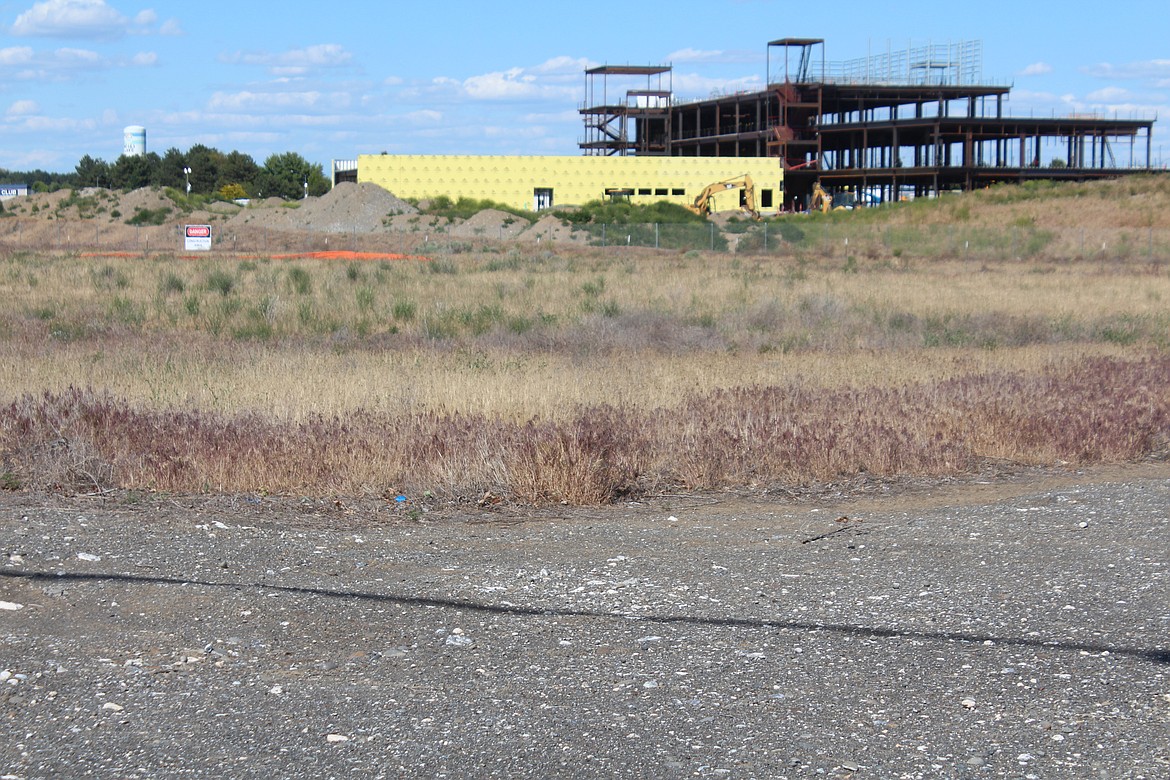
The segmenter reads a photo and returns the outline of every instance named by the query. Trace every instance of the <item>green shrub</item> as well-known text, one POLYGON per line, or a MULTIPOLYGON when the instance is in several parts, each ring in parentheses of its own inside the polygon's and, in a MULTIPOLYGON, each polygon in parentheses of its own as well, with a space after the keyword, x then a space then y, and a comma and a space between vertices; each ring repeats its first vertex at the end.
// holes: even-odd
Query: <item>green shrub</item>
POLYGON ((124 223, 129 225, 140 226, 159 226, 164 225, 172 212, 171 208, 163 206, 155 209, 137 208, 135 214, 124 223))
POLYGON ((392 308, 392 315, 395 320, 406 321, 410 321, 415 318, 417 311, 417 306, 414 301, 406 300, 394 301, 392 308))
MULTIPOLYGON (((520 218, 531 223, 537 219, 537 214, 500 203, 492 200, 461 197, 456 202, 444 194, 431 199, 427 208, 422 210, 424 214, 452 219, 468 219, 483 210, 492 209, 511 214, 515 218, 520 218)), ((414 205, 419 205, 417 200, 414 205)))
POLYGON ((205 281, 205 285, 208 290, 216 291, 225 297, 231 293, 235 287, 236 282, 234 277, 230 274, 221 270, 214 270, 208 274, 205 281))
POLYGON ((160 292, 165 296, 173 294, 180 294, 184 292, 186 287, 183 280, 173 273, 168 273, 160 283, 160 292))
POLYGON ((587 203, 577 209, 569 211, 555 210, 551 213, 563 222, 576 225, 593 224, 627 224, 636 225, 703 223, 707 220, 682 206, 664 200, 649 204, 632 204, 624 202, 610 202, 595 200, 587 203))
POLYGON ((300 295, 306 295, 310 293, 312 289, 312 280, 308 271, 300 267, 292 267, 288 271, 289 280, 295 292, 300 295))

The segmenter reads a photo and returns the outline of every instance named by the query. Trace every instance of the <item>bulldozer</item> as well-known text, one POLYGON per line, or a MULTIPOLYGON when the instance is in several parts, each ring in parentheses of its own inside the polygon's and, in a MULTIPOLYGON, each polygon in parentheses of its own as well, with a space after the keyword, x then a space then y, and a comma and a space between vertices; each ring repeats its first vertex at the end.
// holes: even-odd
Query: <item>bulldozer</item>
POLYGON ((754 183, 751 177, 745 174, 744 176, 715 183, 707 186, 702 191, 695 199, 693 205, 688 207, 691 211, 705 217, 711 213, 713 195, 730 190, 743 190, 743 204, 742 209, 757 221, 761 219, 756 200, 754 183))

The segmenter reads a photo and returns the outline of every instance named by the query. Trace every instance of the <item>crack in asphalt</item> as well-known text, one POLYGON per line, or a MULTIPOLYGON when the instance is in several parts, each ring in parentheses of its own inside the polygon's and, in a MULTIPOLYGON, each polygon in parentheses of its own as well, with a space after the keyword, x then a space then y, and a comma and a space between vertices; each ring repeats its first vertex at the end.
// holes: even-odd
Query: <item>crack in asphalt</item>
POLYGON ((368 592, 243 582, 226 582, 128 574, 20 571, 0 571, 0 577, 32 581, 111 581, 129 584, 195 586, 215 588, 268 590, 299 595, 311 595, 340 600, 356 600, 461 610, 526 617, 575 617, 612 620, 635 620, 641 622, 663 624, 684 624, 703 627, 732 627, 830 633, 873 639, 912 639, 941 642, 990 643, 1000 645, 1119 655, 1162 665, 1170 665, 1170 650, 1136 648, 1109 644, 1045 640, 1037 638, 1007 637, 956 631, 927 632, 844 624, 787 621, 747 617, 723 617, 635 614, 577 609, 561 609, 485 603, 461 599, 372 593, 368 592))

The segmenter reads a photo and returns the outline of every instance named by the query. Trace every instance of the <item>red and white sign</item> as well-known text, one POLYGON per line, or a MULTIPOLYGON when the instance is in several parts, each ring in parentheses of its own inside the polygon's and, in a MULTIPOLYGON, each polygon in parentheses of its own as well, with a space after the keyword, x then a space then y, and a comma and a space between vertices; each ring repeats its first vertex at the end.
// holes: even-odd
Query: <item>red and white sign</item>
POLYGON ((190 251, 210 251, 212 243, 212 229, 210 225, 184 225, 185 250, 190 251))

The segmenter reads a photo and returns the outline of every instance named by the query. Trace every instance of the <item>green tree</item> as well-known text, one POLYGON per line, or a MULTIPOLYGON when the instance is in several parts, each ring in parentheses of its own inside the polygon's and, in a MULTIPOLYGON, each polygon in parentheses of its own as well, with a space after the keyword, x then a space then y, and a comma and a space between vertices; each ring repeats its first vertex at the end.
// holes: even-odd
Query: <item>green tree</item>
POLYGON ((122 155, 113 165, 110 173, 113 187, 124 190, 131 190, 158 184, 161 159, 156 153, 151 152, 144 155, 122 155))
POLYGON ((110 165, 103 160, 94 158, 87 154, 80 159, 75 169, 77 186, 82 188, 89 187, 110 187, 112 183, 110 165))
POLYGON ((317 196, 328 192, 330 185, 320 164, 313 164, 294 151, 270 155, 266 160, 259 184, 261 194, 266 197, 276 196, 288 199, 299 199, 305 195, 307 186, 307 194, 317 196))
POLYGON ((186 155, 176 148, 172 147, 165 152, 160 160, 159 182, 161 186, 174 188, 184 192, 186 180, 184 170, 187 165, 186 155))
POLYGON ((220 170, 220 188, 230 185, 238 185, 249 193, 253 192, 261 169, 250 155, 237 151, 232 151, 224 157, 220 170))
POLYGON ((215 193, 221 185, 220 178, 220 168, 225 155, 215 149, 201 144, 196 144, 189 149, 186 156, 188 165, 191 169, 190 180, 193 193, 209 195, 215 193))

